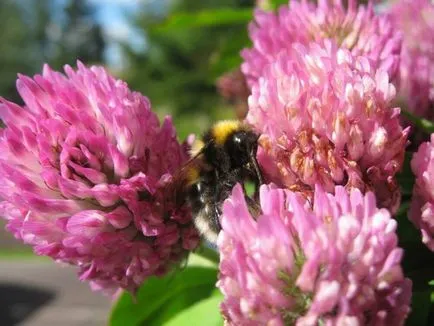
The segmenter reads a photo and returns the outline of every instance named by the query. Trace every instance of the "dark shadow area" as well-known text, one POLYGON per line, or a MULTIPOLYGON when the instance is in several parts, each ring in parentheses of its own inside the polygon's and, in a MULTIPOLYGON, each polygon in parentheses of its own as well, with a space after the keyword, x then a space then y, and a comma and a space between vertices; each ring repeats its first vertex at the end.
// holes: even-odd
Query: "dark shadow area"
POLYGON ((5 326, 12 326, 17 325, 28 317, 34 312, 55 298, 55 293, 31 287, 14 284, 0 284, 0 325, 5 326))

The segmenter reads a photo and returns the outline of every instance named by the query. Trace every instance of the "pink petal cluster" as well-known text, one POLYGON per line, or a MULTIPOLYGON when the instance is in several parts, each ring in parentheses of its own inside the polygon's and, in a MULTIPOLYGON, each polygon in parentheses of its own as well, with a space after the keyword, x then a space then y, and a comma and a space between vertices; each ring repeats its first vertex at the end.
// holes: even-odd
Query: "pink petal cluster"
POLYGON ((423 244, 424 242, 431 251, 434 251, 434 133, 431 136, 431 141, 421 144, 418 150, 413 156, 411 163, 412 170, 416 177, 413 192, 411 207, 409 213, 409 217, 416 227, 421 230, 423 244))
POLYGON ((7 127, 0 132, 0 196, 4 201, 0 203, 0 215, 8 220, 7 228, 26 243, 32 245, 37 255, 47 255, 56 260, 78 266, 81 279, 90 281, 95 289, 115 290, 120 287, 134 292, 147 276, 162 274, 198 243, 198 236, 191 223, 191 216, 187 210, 175 207, 170 198, 165 198, 163 188, 171 176, 187 158, 186 150, 177 142, 175 130, 170 120, 166 119, 161 126, 151 107, 149 100, 138 93, 130 91, 125 83, 112 77, 101 67, 86 68, 80 62, 76 71, 66 65, 64 75, 45 66, 42 74, 32 77, 18 76, 17 88, 25 104, 21 107, 0 97, 0 117, 7 127))
POLYGON ((363 55, 371 60, 373 67, 385 69, 393 80, 399 65, 399 56, 401 49, 401 35, 396 30, 387 15, 379 15, 374 12, 372 2, 369 2, 368 6, 358 5, 356 0, 349 0, 346 8, 342 0, 319 0, 318 4, 305 0, 291 0, 287 6, 280 7, 277 13, 263 11, 258 9, 255 13, 255 19, 249 27, 250 37, 253 42, 253 48, 242 50, 242 56, 245 61, 242 65, 242 70, 246 77, 251 88, 263 74, 264 70, 268 64, 273 62, 282 50, 290 50, 296 42, 306 45, 312 42, 320 42, 325 39, 332 39, 341 47, 348 49, 355 55, 363 55))
POLYGON ((271 159, 260 158, 265 172, 275 177, 270 180, 288 187, 306 187, 312 189, 316 183, 322 184, 326 191, 332 192, 335 185, 344 185, 349 188, 356 187, 363 191, 373 190, 381 206, 396 210, 400 202, 400 191, 394 176, 402 167, 408 131, 401 128, 399 121, 400 109, 391 107, 391 102, 395 96, 395 87, 390 83, 388 75, 384 70, 374 68, 366 57, 353 56, 350 51, 337 47, 332 41, 325 41, 322 45, 312 44, 308 47, 298 44, 294 45, 292 51, 282 51, 274 63, 268 66, 258 84, 253 87, 249 102, 249 111, 246 119, 261 135, 260 142, 264 151, 271 159))
POLYGON ((337 187, 334 195, 325 193, 320 187, 316 188, 313 207, 299 194, 265 185, 260 188, 261 214, 255 218, 250 215, 241 186, 237 185, 223 207, 222 230, 217 241, 221 254, 219 281, 217 285, 225 296, 221 308, 228 325, 403 325, 408 314, 411 295, 411 281, 404 278, 400 264, 403 250, 397 247, 396 222, 386 209, 377 209, 374 196, 371 192, 364 196, 356 189, 349 194, 343 187, 337 187))
POLYGON ((403 35, 403 39, 400 68, 400 96, 407 104, 409 110, 418 116, 433 120, 434 118, 434 3, 429 0, 400 0, 395 2, 390 10, 390 14, 397 29, 401 31, 403 35))

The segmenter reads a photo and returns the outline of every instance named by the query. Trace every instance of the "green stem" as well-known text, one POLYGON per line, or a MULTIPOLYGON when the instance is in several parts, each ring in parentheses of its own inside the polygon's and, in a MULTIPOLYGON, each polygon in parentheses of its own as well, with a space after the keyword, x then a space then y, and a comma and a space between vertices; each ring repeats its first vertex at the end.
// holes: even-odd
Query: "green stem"
POLYGON ((217 264, 220 262, 219 254, 215 249, 211 248, 205 244, 203 242, 195 252, 195 254, 199 256, 217 264))
POLYGON ((408 210, 410 206, 410 202, 408 201, 403 203, 402 203, 397 212, 395 215, 398 216, 405 214, 407 214, 408 210))
POLYGON ((424 132, 429 133, 429 134, 434 133, 434 123, 426 119, 417 117, 417 116, 410 112, 406 110, 401 110, 401 112, 406 118, 414 123, 417 127, 421 128, 424 132))

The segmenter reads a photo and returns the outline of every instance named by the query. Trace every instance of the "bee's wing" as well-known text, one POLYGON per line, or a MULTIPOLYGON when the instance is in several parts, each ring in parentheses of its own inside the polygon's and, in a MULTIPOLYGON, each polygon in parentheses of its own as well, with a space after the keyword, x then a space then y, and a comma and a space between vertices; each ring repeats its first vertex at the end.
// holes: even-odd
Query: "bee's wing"
POLYGON ((186 199, 187 193, 191 185, 196 182, 199 177, 199 173, 201 166, 203 163, 200 157, 203 153, 203 149, 198 152, 186 162, 185 162, 181 168, 176 171, 169 182, 165 187, 165 198, 169 199, 170 201, 175 202, 176 206, 182 206, 186 199))
POLYGON ((257 201, 246 195, 245 197, 245 201, 246 200, 249 212, 253 217, 255 219, 259 218, 258 217, 261 213, 261 209, 260 205, 257 201))

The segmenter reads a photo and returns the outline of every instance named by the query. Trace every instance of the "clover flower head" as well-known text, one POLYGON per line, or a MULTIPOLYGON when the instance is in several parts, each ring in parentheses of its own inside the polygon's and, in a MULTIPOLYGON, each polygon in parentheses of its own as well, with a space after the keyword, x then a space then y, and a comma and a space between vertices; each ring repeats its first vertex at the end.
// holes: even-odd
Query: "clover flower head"
POLYGON ((428 0, 399 0, 392 5, 389 11, 395 25, 395 29, 399 30, 403 35, 403 40, 400 64, 400 89, 399 96, 408 106, 409 110, 416 115, 430 120, 434 119, 434 41, 434 5, 432 1, 428 0))
POLYGON ((411 294, 411 281, 404 278, 400 264, 403 252, 397 245, 396 223, 386 209, 377 209, 373 193, 363 194, 356 188, 349 193, 342 187, 337 187, 334 195, 325 193, 320 187, 316 187, 313 206, 298 193, 263 185, 260 190, 260 203, 262 212, 254 218, 250 213, 241 187, 237 185, 223 206, 222 229, 218 239, 218 246, 221 251, 219 280, 217 284, 224 296, 221 309, 228 325, 347 325, 403 325, 408 312, 411 294))
POLYGON ((87 68, 79 62, 77 71, 66 65, 64 75, 45 66, 41 75, 30 77, 20 75, 17 81, 17 88, 25 104, 21 106, 0 97, 0 117, 7 127, 0 132, 0 196, 3 200, 0 204, 0 215, 8 220, 7 227, 15 236, 33 247, 36 254, 49 256, 56 260, 78 266, 81 279, 91 281, 92 287, 109 291, 121 288, 135 291, 147 276, 162 274, 198 244, 198 236, 192 225, 189 210, 177 207, 165 196, 163 189, 173 174, 187 159, 186 149, 177 142, 175 130, 169 118, 160 124, 147 98, 129 90, 125 82, 114 79, 101 67, 87 68))
POLYGON ((420 145, 418 150, 413 156, 411 163, 412 170, 416 178, 413 193, 411 207, 409 213, 409 218, 421 232, 423 241, 431 251, 434 251, 434 168, 434 134, 432 134, 430 142, 425 142, 420 145))
POLYGON ((268 66, 249 98, 249 111, 246 119, 261 135, 262 156, 270 156, 269 160, 262 158, 265 173, 274 174, 273 182, 282 184, 288 187, 307 187, 312 189, 317 182, 328 191, 333 191, 335 185, 344 185, 350 188, 358 188, 364 191, 373 190, 379 200, 380 206, 396 210, 400 202, 400 192, 394 175, 401 169, 409 130, 403 130, 399 122, 399 108, 392 107, 391 102, 395 97, 395 87, 390 83, 388 75, 384 70, 374 68, 366 57, 354 56, 350 51, 337 47, 334 42, 327 40, 322 44, 312 44, 307 47, 300 44, 294 45, 291 51, 282 51, 274 63, 268 66))
POLYGON ((391 79, 395 79, 399 64, 399 57, 401 49, 401 34, 394 26, 387 14, 375 14, 372 1, 366 5, 358 5, 356 0, 349 0, 347 8, 341 0, 320 0, 317 4, 304 0, 291 0, 288 5, 280 7, 277 13, 268 12, 257 9, 254 16, 254 20, 249 27, 249 33, 254 47, 242 51, 243 58, 242 71, 247 77, 247 81, 251 87, 258 82, 268 64, 273 62, 282 50, 290 50, 296 42, 306 45, 313 42, 320 42, 325 39, 334 40, 340 47, 348 49, 354 55, 363 55, 369 59, 374 67, 387 71, 391 79))

